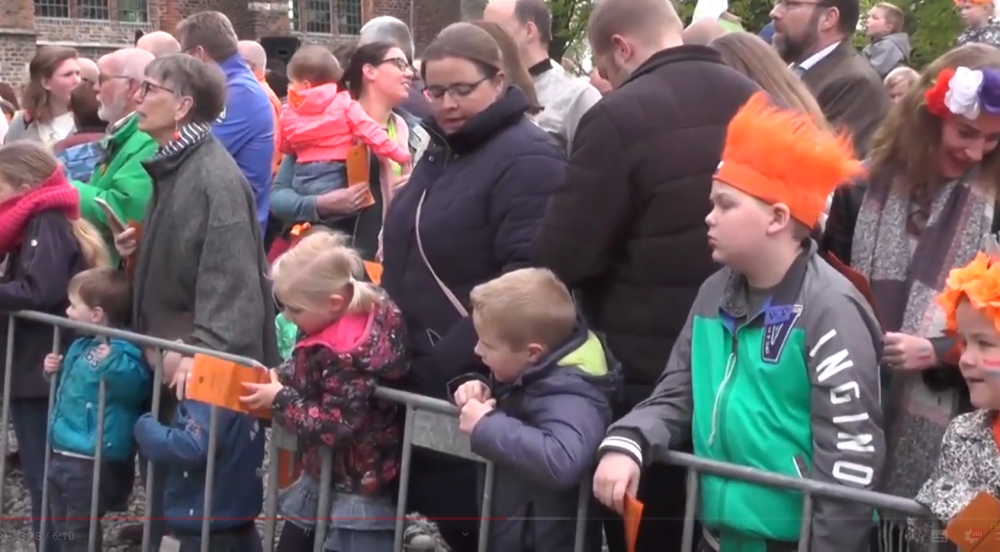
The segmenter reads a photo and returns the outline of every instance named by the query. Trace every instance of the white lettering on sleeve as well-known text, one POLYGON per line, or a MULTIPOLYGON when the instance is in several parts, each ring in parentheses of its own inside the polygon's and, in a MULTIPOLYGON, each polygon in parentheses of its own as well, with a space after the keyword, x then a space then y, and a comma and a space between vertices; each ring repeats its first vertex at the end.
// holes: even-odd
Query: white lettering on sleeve
POLYGON ((830 390, 830 400, 833 405, 838 405, 850 402, 856 398, 860 398, 860 390, 858 385, 855 381, 850 381, 835 387, 830 390))
POLYGON ((838 442, 836 447, 840 450, 862 453, 874 453, 876 448, 871 444, 873 441, 873 436, 870 434, 853 434, 842 432, 838 432, 837 437, 838 442))
POLYGON ((869 486, 873 482, 874 476, 874 470, 867 466, 845 461, 838 461, 834 463, 833 472, 833 476, 838 480, 863 486, 869 486))

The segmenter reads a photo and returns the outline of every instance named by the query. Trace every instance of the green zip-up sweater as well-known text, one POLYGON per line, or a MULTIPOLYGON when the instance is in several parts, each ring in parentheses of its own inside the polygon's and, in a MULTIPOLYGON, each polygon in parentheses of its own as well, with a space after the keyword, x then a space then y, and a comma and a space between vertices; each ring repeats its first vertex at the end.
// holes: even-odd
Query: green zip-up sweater
POLYGON ((112 234, 102 210, 94 203, 94 198, 102 198, 125 222, 142 222, 152 191, 151 179, 140 162, 150 159, 159 147, 149 135, 139 130, 137 116, 132 114, 110 129, 108 135, 101 141, 106 150, 104 161, 97 166, 89 183, 73 182, 80 194, 82 216, 97 227, 105 237, 111 251, 114 251, 112 234))
MULTIPOLYGON (((641 465, 654 461, 650 449, 672 447, 692 439, 696 456, 785 475, 874 490, 884 465, 885 451, 880 392, 881 330, 869 306, 851 283, 816 254, 816 245, 811 241, 758 312, 749 312, 745 277, 725 267, 704 282, 652 396, 610 427, 600 450, 626 453, 641 465)), ((770 545, 793 544, 799 541, 803 500, 801 493, 706 475, 701 477, 698 519, 719 538, 720 552, 765 552, 770 545)), ((808 549, 812 552, 867 552, 873 509, 863 505, 815 497, 808 549)))

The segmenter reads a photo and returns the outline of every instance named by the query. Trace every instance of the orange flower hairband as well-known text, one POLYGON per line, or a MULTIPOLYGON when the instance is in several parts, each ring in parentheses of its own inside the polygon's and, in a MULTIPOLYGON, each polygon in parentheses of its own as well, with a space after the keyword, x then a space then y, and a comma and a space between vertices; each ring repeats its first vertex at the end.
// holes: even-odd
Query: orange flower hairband
POLYGON ((938 296, 938 303, 943 308, 946 318, 946 330, 957 331, 957 325, 955 314, 959 305, 964 299, 968 299, 974 308, 981 311, 994 322, 995 327, 1000 331, 1000 259, 981 251, 970 263, 961 268, 953 269, 949 274, 944 291, 938 296))

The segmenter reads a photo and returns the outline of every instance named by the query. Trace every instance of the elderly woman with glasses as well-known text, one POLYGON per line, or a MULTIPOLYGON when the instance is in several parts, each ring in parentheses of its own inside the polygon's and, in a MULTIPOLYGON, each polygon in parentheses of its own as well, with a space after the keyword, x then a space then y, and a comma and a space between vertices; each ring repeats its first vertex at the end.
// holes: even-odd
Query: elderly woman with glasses
MULTIPOLYGON (((133 323, 138 333, 250 358, 269 366, 278 365, 273 304, 254 199, 245 177, 225 148, 209 131, 224 109, 226 92, 224 77, 218 68, 182 54, 160 57, 149 65, 135 95, 138 128, 151 136, 160 148, 144 165, 152 179, 154 192, 140 229, 129 229, 115 236, 116 247, 124 259, 134 258, 133 299, 133 323)), ((170 382, 181 402, 162 400, 158 419, 148 414, 136 424, 135 432, 141 453, 162 467, 156 473, 166 477, 154 487, 173 491, 154 498, 154 516, 168 520, 165 528, 184 550, 200 542, 202 516, 212 516, 210 549, 259 550, 260 541, 252 520, 261 513, 263 490, 257 472, 263 460, 264 439, 253 418, 220 408, 212 512, 202 512, 205 461, 208 455, 209 407, 183 398, 193 359, 166 351, 162 361, 164 381, 170 382), (155 503, 158 499, 165 501, 160 513, 155 503)))

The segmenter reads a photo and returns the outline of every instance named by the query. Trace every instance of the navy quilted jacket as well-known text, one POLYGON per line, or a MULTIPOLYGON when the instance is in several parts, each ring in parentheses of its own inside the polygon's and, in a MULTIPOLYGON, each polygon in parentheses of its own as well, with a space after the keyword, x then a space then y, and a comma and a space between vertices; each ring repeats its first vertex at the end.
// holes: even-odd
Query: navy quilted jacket
POLYGON ((381 284, 401 309, 408 327, 414 358, 410 372, 412 389, 422 394, 447 399, 447 382, 461 374, 486 370, 473 351, 477 338, 470 319, 464 319, 442 291, 420 255, 415 235, 417 205, 426 192, 419 228, 426 256, 435 273, 467 309, 470 289, 508 271, 535 264, 531 245, 556 185, 562 180, 567 161, 547 134, 526 117, 529 103, 523 92, 512 86, 499 100, 469 120, 456 132, 446 135, 433 120, 424 121, 433 141, 415 168, 407 185, 393 198, 383 225, 384 271, 381 284))

